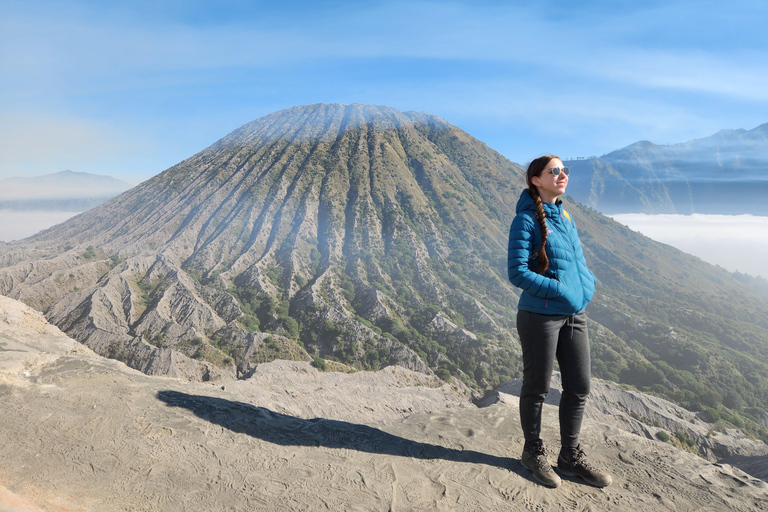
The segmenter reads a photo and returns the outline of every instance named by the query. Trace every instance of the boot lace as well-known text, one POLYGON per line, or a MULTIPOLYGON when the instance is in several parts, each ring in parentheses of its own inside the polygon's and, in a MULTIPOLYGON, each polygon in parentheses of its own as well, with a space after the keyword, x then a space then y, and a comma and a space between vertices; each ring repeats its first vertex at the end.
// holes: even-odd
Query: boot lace
POLYGON ((546 454, 546 450, 542 444, 538 444, 531 447, 530 452, 533 459, 539 468, 543 470, 550 470, 551 466, 548 461, 546 454))
POLYGON ((574 466, 580 466, 587 470, 591 472, 595 472, 596 468, 587 461, 585 452, 579 448, 574 450, 570 463, 574 466))

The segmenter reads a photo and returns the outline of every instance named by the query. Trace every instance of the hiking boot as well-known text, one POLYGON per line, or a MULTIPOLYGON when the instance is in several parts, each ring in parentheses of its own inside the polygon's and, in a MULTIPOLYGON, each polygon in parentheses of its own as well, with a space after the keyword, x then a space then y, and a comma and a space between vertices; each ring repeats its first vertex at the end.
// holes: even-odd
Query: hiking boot
POLYGON ((586 456, 580 445, 575 448, 562 448, 558 458, 557 467, 559 472, 567 476, 577 476, 583 479, 587 483, 596 487, 606 487, 612 483, 612 478, 609 474, 594 467, 586 460, 586 456))
POLYGON ((546 453, 542 441, 539 440, 531 443, 526 442, 521 459, 522 465, 531 472, 535 479, 547 487, 556 488, 561 484, 561 478, 555 473, 547 459, 546 453))

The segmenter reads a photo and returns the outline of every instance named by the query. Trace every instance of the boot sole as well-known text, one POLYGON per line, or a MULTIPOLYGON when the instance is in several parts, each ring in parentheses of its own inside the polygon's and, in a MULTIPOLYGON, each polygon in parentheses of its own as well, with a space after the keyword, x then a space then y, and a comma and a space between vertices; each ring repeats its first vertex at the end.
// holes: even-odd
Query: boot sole
POLYGON ((592 486, 599 488, 603 488, 608 486, 612 484, 612 479, 606 483, 594 481, 592 481, 579 474, 560 468, 560 466, 557 466, 557 471, 565 476, 581 478, 584 482, 592 486))

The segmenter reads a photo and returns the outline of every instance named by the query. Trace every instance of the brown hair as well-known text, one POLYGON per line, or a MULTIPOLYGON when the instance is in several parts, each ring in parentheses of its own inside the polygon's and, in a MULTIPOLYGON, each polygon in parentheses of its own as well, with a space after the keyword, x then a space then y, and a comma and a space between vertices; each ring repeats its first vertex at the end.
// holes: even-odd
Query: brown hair
POLYGON ((532 182, 532 178, 540 176, 543 171, 550 161, 559 157, 555 155, 544 155, 533 160, 529 165, 526 174, 526 182, 528 186, 528 191, 534 201, 537 217, 541 230, 541 245, 537 251, 531 255, 532 259, 538 257, 536 272, 543 275, 547 270, 549 266, 549 261, 545 249, 545 245, 548 237, 545 213, 543 207, 542 201, 537 188, 532 182))

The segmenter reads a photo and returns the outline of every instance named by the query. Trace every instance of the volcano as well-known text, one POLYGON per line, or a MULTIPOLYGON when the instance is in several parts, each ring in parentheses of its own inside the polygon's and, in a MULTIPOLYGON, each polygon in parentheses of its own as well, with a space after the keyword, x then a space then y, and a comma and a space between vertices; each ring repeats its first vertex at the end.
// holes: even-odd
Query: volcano
POLYGON ((398 364, 423 372, 469 376, 469 380, 515 371, 511 315, 518 298, 507 284, 503 261, 507 227, 522 180, 521 169, 461 130, 432 115, 373 106, 321 104, 287 109, 249 123, 197 154, 110 201, 22 243, 4 247, 1 291, 46 312, 51 321, 96 351, 150 373, 190 374, 204 380, 232 373, 247 375, 257 363, 276 358, 323 358, 366 369, 398 364), (472 354, 472 364, 458 365, 454 352, 472 354))

